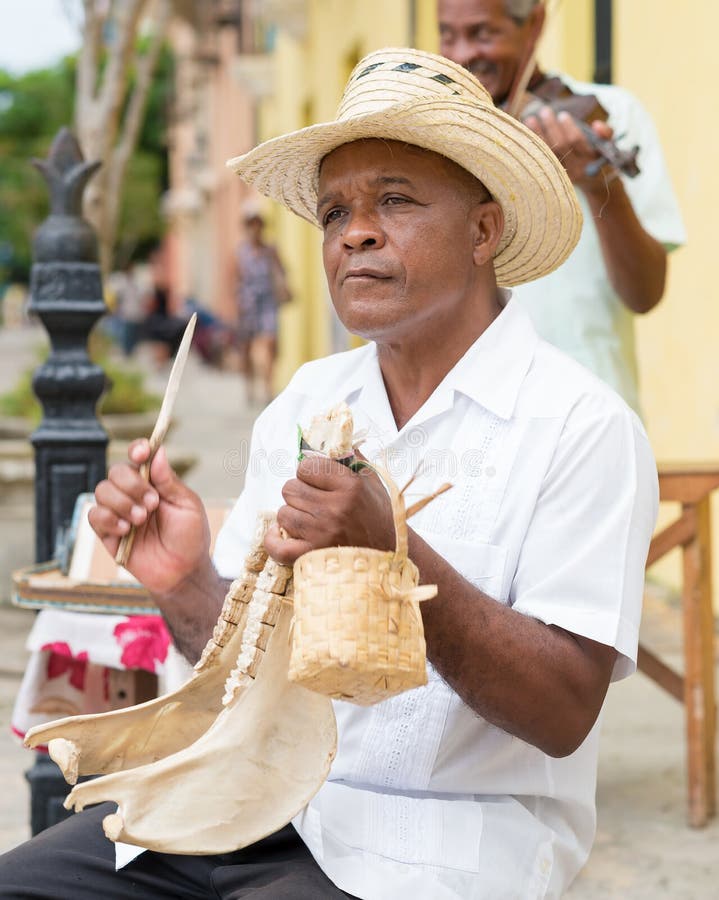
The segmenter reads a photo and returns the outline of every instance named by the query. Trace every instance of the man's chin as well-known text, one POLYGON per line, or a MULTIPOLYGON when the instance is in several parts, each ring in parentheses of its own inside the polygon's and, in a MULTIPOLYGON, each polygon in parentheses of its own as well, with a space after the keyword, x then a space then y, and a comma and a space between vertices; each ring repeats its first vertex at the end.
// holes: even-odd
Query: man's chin
POLYGON ((398 324, 388 321, 385 317, 353 314, 348 314, 339 316, 341 322, 349 333, 366 341, 374 341, 381 340, 396 330, 398 324))
POLYGON ((402 305, 394 295, 389 292, 377 290, 362 290, 354 289, 350 291, 343 291, 338 299, 333 299, 336 312, 345 328, 355 334, 369 330, 374 332, 376 326, 380 328, 401 314, 402 305))

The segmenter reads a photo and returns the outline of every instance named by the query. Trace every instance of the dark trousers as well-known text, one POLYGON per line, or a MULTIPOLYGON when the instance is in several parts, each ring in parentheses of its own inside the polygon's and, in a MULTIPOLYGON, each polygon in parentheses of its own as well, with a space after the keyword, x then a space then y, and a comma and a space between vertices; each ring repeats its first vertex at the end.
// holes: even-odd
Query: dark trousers
POLYGON ((0 898, 43 898, 47 900, 124 900, 128 898, 154 900, 194 898, 272 900, 320 900, 352 896, 336 888, 319 867, 291 825, 243 850, 212 856, 190 856, 145 852, 119 872, 115 871, 115 846, 103 835, 101 819, 116 809, 116 804, 102 804, 71 817, 0 857, 0 898))

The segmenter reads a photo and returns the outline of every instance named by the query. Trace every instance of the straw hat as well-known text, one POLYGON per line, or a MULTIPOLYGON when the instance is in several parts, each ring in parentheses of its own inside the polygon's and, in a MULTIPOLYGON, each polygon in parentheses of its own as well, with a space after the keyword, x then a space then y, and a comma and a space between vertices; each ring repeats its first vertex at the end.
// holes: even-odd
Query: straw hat
POLYGON ((442 57, 412 49, 383 49, 368 55, 353 69, 334 122, 315 125, 266 141, 248 153, 228 161, 227 165, 262 193, 317 226, 316 207, 320 163, 329 152, 346 143, 371 138, 398 140, 439 153, 460 165, 483 183, 504 211, 505 229, 495 257, 495 271, 499 285, 512 286, 546 275, 565 260, 579 239, 582 217, 571 182, 550 147, 526 127, 494 106, 490 96, 475 77, 458 65, 442 57))

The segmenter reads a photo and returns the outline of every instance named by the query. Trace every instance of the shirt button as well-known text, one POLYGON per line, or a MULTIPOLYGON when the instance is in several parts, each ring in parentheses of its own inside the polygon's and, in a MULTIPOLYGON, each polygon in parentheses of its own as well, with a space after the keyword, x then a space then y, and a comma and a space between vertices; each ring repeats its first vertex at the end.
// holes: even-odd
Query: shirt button
POLYGON ((496 470, 494 466, 489 466, 485 468, 485 473, 488 478, 492 478, 496 474, 496 470))
POLYGON ((540 866, 541 872, 544 875, 548 874, 551 868, 551 864, 549 860, 545 858, 541 862, 540 866))

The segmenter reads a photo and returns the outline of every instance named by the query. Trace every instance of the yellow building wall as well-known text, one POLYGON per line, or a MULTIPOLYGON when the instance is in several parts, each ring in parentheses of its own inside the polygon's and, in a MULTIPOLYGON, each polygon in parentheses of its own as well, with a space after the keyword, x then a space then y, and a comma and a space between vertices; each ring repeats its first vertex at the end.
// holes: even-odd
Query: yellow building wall
MULTIPOLYGON (((659 461, 719 461, 719 305, 710 263, 716 256, 716 228, 709 216, 719 199, 719 173, 716 163, 719 123, 712 113, 711 89, 719 72, 715 37, 719 23, 719 8, 715 4, 688 0, 679 16, 671 0, 615 0, 614 49, 615 79, 642 99, 657 127, 688 232, 687 245, 670 255, 668 291, 660 306, 637 322, 642 402, 651 443, 659 461)), ((719 494, 713 500, 714 541, 714 570, 719 574, 719 494)), ((719 575, 714 584, 715 608, 719 608, 719 575)), ((661 571, 678 580, 678 565, 661 571)))

